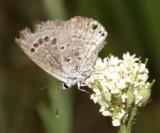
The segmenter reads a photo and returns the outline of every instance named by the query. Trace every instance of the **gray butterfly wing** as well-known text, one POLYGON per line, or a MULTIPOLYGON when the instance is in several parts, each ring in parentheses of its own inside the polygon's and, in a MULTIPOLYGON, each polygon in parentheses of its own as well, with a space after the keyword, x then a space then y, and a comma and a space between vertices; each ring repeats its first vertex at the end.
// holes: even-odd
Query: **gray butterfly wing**
POLYGON ((68 21, 63 25, 63 29, 59 35, 63 35, 59 38, 61 38, 60 48, 62 61, 63 63, 63 69, 67 74, 70 77, 84 78, 86 76, 85 74, 90 72, 96 59, 97 59, 99 51, 103 48, 104 44, 105 44, 104 41, 107 35, 107 33, 103 26, 98 22, 95 20, 83 17, 77 16, 68 21))
POLYGON ((58 43, 57 38, 57 32, 59 32, 61 26, 57 26, 60 25, 64 22, 58 21, 53 21, 55 22, 49 21, 46 22, 38 25, 37 25, 34 33, 31 32, 30 29, 27 28, 20 32, 20 38, 16 38, 15 40, 20 46, 23 50, 29 57, 32 60, 40 67, 47 72, 58 79, 64 82, 67 82, 67 75, 63 72, 62 67, 61 57, 60 55, 58 43))
POLYGON ((76 83, 81 81, 84 77, 83 74, 91 69, 96 59, 97 59, 98 53, 104 45, 104 41, 107 35, 105 29, 96 21, 92 19, 81 17, 75 17, 67 21, 49 21, 45 23, 38 25, 34 33, 32 33, 27 29, 23 30, 20 35, 20 38, 15 40, 22 48, 27 55, 39 66, 47 72, 53 76, 64 82, 68 83, 70 85, 76 84, 76 83))

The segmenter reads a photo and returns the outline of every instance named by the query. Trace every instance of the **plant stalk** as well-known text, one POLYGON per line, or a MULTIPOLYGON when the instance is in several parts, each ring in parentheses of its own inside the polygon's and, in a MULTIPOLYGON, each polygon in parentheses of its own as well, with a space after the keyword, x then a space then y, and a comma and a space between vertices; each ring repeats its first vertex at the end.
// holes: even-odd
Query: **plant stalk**
POLYGON ((135 117, 137 113, 137 107, 135 106, 133 106, 130 113, 128 120, 129 121, 125 121, 125 122, 121 124, 119 131, 119 133, 131 133, 131 130, 134 123, 133 122, 135 117))

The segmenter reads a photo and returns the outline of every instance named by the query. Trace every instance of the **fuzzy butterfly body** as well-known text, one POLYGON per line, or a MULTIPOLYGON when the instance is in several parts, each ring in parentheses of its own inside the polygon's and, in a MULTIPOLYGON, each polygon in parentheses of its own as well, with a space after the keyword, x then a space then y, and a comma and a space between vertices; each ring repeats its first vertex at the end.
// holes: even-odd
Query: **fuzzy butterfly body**
POLYGON ((107 33, 105 29, 100 23, 95 20, 88 18, 84 17, 76 16, 67 21, 58 21, 60 20, 52 21, 48 21, 44 23, 37 25, 35 31, 33 33, 27 28, 20 32, 20 38, 16 38, 16 41, 27 55, 28 55, 30 59, 34 61, 37 65, 50 74, 66 84, 70 87, 78 83, 83 83, 84 80, 90 73, 101 49, 103 48, 105 39, 107 35, 107 33))

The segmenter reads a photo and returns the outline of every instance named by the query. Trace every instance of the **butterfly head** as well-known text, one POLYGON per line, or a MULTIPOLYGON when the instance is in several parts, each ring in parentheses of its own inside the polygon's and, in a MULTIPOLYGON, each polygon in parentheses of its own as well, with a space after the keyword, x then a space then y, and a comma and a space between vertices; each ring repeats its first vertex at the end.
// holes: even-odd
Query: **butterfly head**
POLYGON ((68 78, 68 80, 67 81, 63 83, 63 89, 67 89, 72 87, 76 85, 80 86, 78 85, 81 84, 84 80, 86 76, 80 75, 82 74, 77 74, 76 76, 72 78, 68 78))

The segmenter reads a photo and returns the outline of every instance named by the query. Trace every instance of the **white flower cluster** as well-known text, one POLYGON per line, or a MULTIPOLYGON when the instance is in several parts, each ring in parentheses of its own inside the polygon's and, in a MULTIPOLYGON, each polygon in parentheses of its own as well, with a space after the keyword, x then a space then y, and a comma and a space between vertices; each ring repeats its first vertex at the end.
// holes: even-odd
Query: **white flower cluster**
POLYGON ((98 58, 94 67, 94 70, 90 76, 86 79, 85 84, 91 88, 92 88, 93 92, 91 95, 91 99, 96 103, 100 104, 100 110, 99 110, 102 114, 104 116, 109 116, 112 118, 112 122, 113 126, 120 126, 121 123, 126 119, 127 119, 129 108, 134 105, 135 106, 141 106, 145 104, 149 98, 150 94, 150 90, 152 83, 147 82, 149 72, 144 63, 141 63, 140 58, 136 58, 135 55, 130 55, 129 53, 125 53, 124 55, 123 53, 123 59, 119 59, 119 58, 112 55, 111 56, 106 58, 102 61, 102 59, 98 58))

